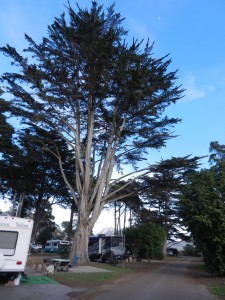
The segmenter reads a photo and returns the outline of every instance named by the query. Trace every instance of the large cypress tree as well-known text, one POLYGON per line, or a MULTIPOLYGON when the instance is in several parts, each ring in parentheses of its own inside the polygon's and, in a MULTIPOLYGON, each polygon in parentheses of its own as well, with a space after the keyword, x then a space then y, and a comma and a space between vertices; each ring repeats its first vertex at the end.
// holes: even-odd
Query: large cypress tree
POLYGON ((8 45, 1 48, 2 52, 11 58, 19 69, 18 73, 6 73, 1 77, 6 84, 2 89, 13 97, 7 99, 6 104, 11 112, 46 130, 55 130, 66 141, 73 152, 75 161, 74 178, 71 183, 64 172, 62 156, 59 149, 51 150, 52 154, 57 158, 65 183, 70 190, 79 213, 77 229, 71 257, 75 254, 79 256, 82 263, 88 261, 88 241, 89 235, 105 204, 116 199, 116 191, 112 186, 118 183, 119 179, 112 180, 112 174, 116 165, 119 171, 121 164, 131 164, 137 168, 137 163, 141 161, 149 148, 159 148, 165 145, 166 141, 174 136, 170 128, 180 120, 167 117, 164 113, 166 108, 181 98, 183 90, 175 85, 176 73, 167 71, 171 61, 167 56, 157 59, 153 58, 152 53, 153 46, 148 43, 143 47, 142 43, 135 40, 129 45, 125 39, 128 32, 121 25, 123 20, 119 13, 114 13, 114 6, 110 6, 106 11, 94 1, 90 10, 78 7, 76 12, 69 4, 67 9, 69 18, 62 14, 48 29, 48 36, 43 38, 42 42, 38 44, 26 34, 25 37, 29 45, 25 52, 28 56, 22 56, 12 47, 8 45))

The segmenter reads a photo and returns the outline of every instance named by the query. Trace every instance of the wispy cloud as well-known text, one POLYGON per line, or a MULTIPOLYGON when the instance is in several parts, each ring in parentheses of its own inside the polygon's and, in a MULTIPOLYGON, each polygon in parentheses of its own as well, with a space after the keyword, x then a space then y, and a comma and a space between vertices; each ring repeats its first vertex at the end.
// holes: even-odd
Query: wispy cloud
POLYGON ((137 19, 131 18, 128 17, 126 20, 128 24, 128 28, 130 28, 131 35, 130 33, 129 35, 132 39, 133 35, 132 33, 134 33, 134 37, 139 37, 137 38, 143 39, 144 38, 145 40, 149 38, 152 43, 155 39, 153 33, 151 32, 146 24, 139 21, 137 19))
POLYGON ((204 86, 198 86, 196 83, 196 79, 193 75, 189 74, 186 79, 185 81, 184 88, 186 89, 185 93, 185 97, 182 100, 182 102, 189 102, 194 101, 198 99, 204 98, 206 95, 208 89, 209 91, 209 86, 208 88, 204 86))

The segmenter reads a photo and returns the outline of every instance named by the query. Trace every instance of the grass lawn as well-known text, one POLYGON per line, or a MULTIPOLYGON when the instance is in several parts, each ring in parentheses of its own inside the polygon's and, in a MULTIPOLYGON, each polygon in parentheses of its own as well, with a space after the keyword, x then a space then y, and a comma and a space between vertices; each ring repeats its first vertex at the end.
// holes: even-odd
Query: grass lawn
POLYGON ((99 264, 91 264, 91 266, 99 268, 103 268, 112 272, 108 272, 80 273, 74 273, 70 272, 56 273, 51 278, 60 283, 71 287, 96 285, 109 282, 118 279, 127 274, 131 272, 131 270, 120 265, 113 266, 109 264, 101 264, 97 263, 99 264))

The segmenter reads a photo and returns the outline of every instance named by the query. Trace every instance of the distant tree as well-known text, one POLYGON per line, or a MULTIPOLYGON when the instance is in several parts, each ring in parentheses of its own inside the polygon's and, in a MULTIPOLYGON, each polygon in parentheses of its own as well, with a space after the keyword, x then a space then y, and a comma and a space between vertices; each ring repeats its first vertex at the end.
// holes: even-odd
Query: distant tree
POLYGON ((195 246, 191 244, 186 244, 183 248, 183 254, 186 256, 198 256, 198 252, 199 253, 195 246))
POLYGON ((70 242, 72 234, 74 236, 76 229, 76 225, 77 221, 75 220, 72 224, 72 229, 69 227, 71 226, 70 221, 63 221, 61 224, 62 231, 64 236, 64 239, 69 240, 70 242))
MULTIPOLYGON (((33 240, 38 232, 43 221, 48 217, 53 205, 62 205, 70 208, 72 204, 71 200, 71 196, 68 189, 65 185, 59 169, 57 162, 50 152, 44 151, 42 145, 38 143, 40 133, 31 131, 30 129, 26 129, 24 135, 20 136, 20 141, 23 151, 23 155, 26 155, 24 162, 23 173, 23 178, 28 178, 29 185, 23 185, 29 190, 25 190, 26 196, 26 200, 24 203, 23 214, 28 214, 31 212, 33 215, 34 223, 32 237, 33 240)), ((54 143, 59 145, 57 146, 66 154, 68 150, 58 137, 54 135, 54 143)), ((64 168, 67 175, 70 176, 71 160, 68 168, 65 160, 64 168)), ((52 138, 53 140, 52 134, 48 133, 48 142, 52 138)), ((67 160, 71 157, 67 154, 67 160)), ((42 134, 44 137, 43 131, 42 134)))
POLYGON ((64 240, 65 238, 64 232, 62 231, 61 227, 57 224, 56 224, 54 232, 52 232, 53 238, 54 239, 64 240))
POLYGON ((53 232, 55 231, 55 227, 50 227, 42 229, 37 237, 36 242, 38 244, 46 245, 44 244, 46 243, 48 239, 49 240, 53 239, 53 232))
POLYGON ((212 142, 211 141, 209 150, 210 152, 209 160, 213 166, 215 164, 218 162, 221 163, 225 161, 225 145, 220 144, 218 141, 213 141, 215 142, 212 142))
POLYGON ((178 256, 178 249, 177 248, 173 248, 169 247, 168 249, 167 247, 167 251, 171 251, 173 255, 174 256, 178 256))
POLYGON ((110 203, 109 204, 106 208, 107 209, 111 210, 114 214, 114 234, 117 235, 121 235, 127 225, 128 221, 131 227, 132 223, 132 221, 133 215, 134 215, 137 208, 140 204, 140 200, 139 198, 138 191, 139 185, 135 182, 129 183, 129 181, 121 180, 116 184, 114 185, 112 190, 109 192, 113 193, 113 190, 116 190, 117 200, 110 203))
POLYGON ((143 223, 154 222, 160 224, 164 229, 167 235, 167 240, 174 241, 181 237, 182 225, 178 212, 178 205, 180 197, 185 180, 185 176, 193 170, 197 169, 200 157, 190 157, 190 155, 183 157, 173 157, 170 159, 162 160, 151 168, 152 171, 150 176, 145 176, 142 182, 142 189, 139 193, 142 199, 142 206, 139 213, 139 223, 143 223))
MULTIPOLYGON (((16 216, 29 216, 34 219, 34 223, 32 235, 32 241, 35 239, 43 223, 46 222, 46 218, 52 218, 52 205, 59 204, 71 207, 71 196, 68 189, 65 185, 56 161, 52 154, 43 150, 42 144, 37 142, 40 132, 32 130, 31 128, 26 128, 24 131, 17 132, 16 145, 16 151, 11 155, 8 153, 3 155, 1 160, 3 173, 0 176, 7 182, 8 196, 11 192, 11 198, 13 202, 13 206, 17 209, 16 216)), ((64 153, 66 153, 67 149, 61 145, 59 139, 54 135, 54 143, 58 143, 58 147, 62 148, 64 153)), ((66 163, 65 165, 65 172, 69 175, 69 167, 66 171, 66 163)), ((48 142, 50 138, 50 133, 48 133, 48 142)), ((69 154, 67 154, 67 159, 69 158, 69 154)), ((69 165, 71 167, 71 161, 69 165)), ((42 133, 44 137, 43 130, 42 133)))
MULTIPOLYGON (((30 36, 24 35, 30 46, 24 51, 29 53, 28 57, 24 57, 17 52, 15 48, 8 45, 0 49, 5 55, 10 57, 19 71, 18 73, 5 73, 1 79, 7 84, 1 88, 7 94, 13 96, 5 98, 4 106, 14 115, 19 116, 26 120, 47 131, 54 131, 63 138, 73 153, 75 165, 72 179, 67 178, 64 168, 63 156, 56 144, 50 151, 57 159, 65 183, 69 189, 79 214, 76 233, 71 254, 71 258, 75 255, 80 256, 80 264, 89 261, 88 254, 88 244, 89 236, 105 204, 118 200, 116 190, 111 187, 119 182, 120 178, 111 179, 116 166, 118 172, 122 172, 121 165, 131 164, 136 169, 128 175, 137 175, 141 170, 136 167, 144 158, 149 148, 158 149, 165 145, 167 140, 173 137, 172 127, 181 120, 174 118, 170 118, 165 115, 165 109, 182 97, 183 89, 175 85, 176 72, 168 72, 171 61, 167 56, 155 59, 152 54, 153 44, 146 43, 145 48, 140 41, 135 40, 129 45, 125 38, 127 31, 121 25, 123 20, 119 13, 114 13, 114 5, 110 6, 106 12, 96 2, 92 2, 91 10, 78 8, 76 13, 68 3, 69 19, 63 13, 48 29, 48 37, 44 37, 41 43, 37 44, 30 36)), ((120 177, 124 180, 128 173, 120 177)), ((48 144, 45 149, 49 151, 48 144)))

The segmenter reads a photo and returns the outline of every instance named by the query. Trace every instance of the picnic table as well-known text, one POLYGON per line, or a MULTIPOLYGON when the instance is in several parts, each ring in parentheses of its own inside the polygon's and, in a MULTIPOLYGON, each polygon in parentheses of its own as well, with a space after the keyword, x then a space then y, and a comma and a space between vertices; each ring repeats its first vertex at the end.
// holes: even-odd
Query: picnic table
POLYGON ((55 272, 56 271, 66 271, 66 273, 71 265, 71 261, 66 259, 51 259, 51 263, 53 264, 55 272))

